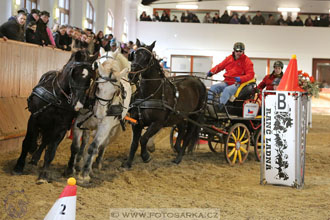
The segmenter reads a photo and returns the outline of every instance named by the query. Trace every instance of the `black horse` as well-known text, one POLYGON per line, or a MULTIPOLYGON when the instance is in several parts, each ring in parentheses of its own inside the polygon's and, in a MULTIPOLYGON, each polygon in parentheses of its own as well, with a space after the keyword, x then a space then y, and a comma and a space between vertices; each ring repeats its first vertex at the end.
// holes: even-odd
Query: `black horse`
MULTIPOLYGON (((92 78, 95 78, 95 72, 92 68, 92 64, 97 58, 97 53, 93 56, 89 54, 85 49, 72 54, 68 62, 61 71, 49 71, 42 76, 37 86, 33 90, 28 100, 28 108, 31 113, 28 123, 26 135, 22 145, 22 151, 13 170, 13 174, 22 174, 25 164, 25 160, 28 153, 33 154, 39 146, 40 153, 46 148, 44 159, 44 164, 39 176, 39 182, 48 181, 48 170, 51 162, 54 158, 57 147, 64 137, 72 122, 78 110, 83 107, 86 96, 86 92, 90 85, 92 78), (38 146, 37 141, 41 137, 42 143, 38 146)), ((40 154, 37 158, 39 161, 40 154)))
POLYGON ((197 143, 200 127, 195 122, 199 121, 203 116, 202 112, 205 106, 206 99, 207 95, 206 88, 202 81, 195 77, 191 76, 184 76, 167 78, 152 51, 155 45, 155 41, 149 46, 141 46, 139 40, 135 43, 138 47, 134 55, 134 59, 131 66, 133 71, 129 74, 130 81, 137 82, 137 90, 130 108, 131 117, 139 122, 132 125, 133 137, 128 160, 122 165, 125 167, 131 167, 134 156, 138 147, 139 141, 141 145, 141 156, 144 162, 148 162, 152 159, 147 151, 146 146, 148 139, 157 133, 161 128, 176 125, 179 130, 175 148, 179 154, 173 162, 180 163, 183 155, 187 146, 192 147, 197 143), (141 131, 145 126, 149 126, 147 130, 141 138, 141 131), (181 146, 181 140, 183 141, 181 146))

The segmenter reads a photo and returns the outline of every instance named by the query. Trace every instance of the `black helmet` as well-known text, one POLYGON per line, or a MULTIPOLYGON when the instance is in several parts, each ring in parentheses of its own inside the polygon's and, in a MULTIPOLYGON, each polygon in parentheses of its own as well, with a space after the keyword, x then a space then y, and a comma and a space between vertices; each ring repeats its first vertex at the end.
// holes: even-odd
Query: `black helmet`
POLYGON ((236 42, 234 45, 233 49, 235 50, 233 51, 244 51, 245 49, 245 45, 241 42, 236 42))
POLYGON ((273 66, 274 68, 277 67, 281 67, 282 70, 284 65, 283 66, 283 62, 279 61, 276 61, 276 63, 275 61, 273 66))

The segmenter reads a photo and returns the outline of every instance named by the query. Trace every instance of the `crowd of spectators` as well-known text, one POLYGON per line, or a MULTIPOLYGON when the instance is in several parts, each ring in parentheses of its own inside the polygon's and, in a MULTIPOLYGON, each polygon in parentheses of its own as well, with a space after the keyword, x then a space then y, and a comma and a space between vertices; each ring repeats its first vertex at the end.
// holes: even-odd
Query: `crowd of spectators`
MULTIPOLYGON (((303 22, 299 15, 293 21, 291 16, 287 16, 285 20, 282 14, 277 20, 273 14, 268 14, 268 17, 266 18, 262 15, 261 11, 257 11, 255 15, 251 19, 251 16, 244 13, 240 15, 232 11, 230 15, 226 9, 221 16, 216 12, 213 17, 212 17, 208 11, 203 18, 202 23, 212 23, 216 24, 220 23, 225 24, 242 24, 265 25, 274 25, 297 26, 312 26, 327 27, 330 25, 329 18, 326 14, 320 16, 315 16, 313 20, 310 14, 303 22)), ((140 16, 140 21, 149 21, 172 22, 179 22, 176 15, 173 15, 173 20, 170 19, 170 15, 168 10, 164 10, 161 17, 157 11, 154 13, 152 19, 144 10, 140 16)), ((196 14, 190 11, 182 12, 180 22, 201 23, 201 22, 196 14)))
POLYGON ((13 40, 30 43, 42 46, 46 46, 72 52, 85 48, 91 53, 95 53, 99 51, 101 47, 105 49, 105 51, 114 51, 119 47, 121 47, 121 52, 127 57, 129 56, 130 52, 133 48, 133 42, 123 43, 118 42, 113 36, 112 34, 104 34, 101 30, 95 35, 91 29, 85 29, 83 30, 77 27, 73 27, 69 25, 60 25, 55 23, 52 30, 48 27, 48 23, 50 16, 49 12, 45 11, 40 11, 37 9, 32 9, 30 13, 25 9, 18 10, 16 16, 11 16, 8 20, 0 26, 0 38, 13 40))

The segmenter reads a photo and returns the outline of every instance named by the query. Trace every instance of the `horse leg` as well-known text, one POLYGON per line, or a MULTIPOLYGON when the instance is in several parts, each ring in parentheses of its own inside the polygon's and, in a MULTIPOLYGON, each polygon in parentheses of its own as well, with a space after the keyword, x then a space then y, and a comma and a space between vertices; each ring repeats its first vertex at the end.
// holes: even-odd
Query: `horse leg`
MULTIPOLYGON (((83 159, 86 154, 85 149, 85 148, 89 142, 90 136, 91 131, 84 130, 82 133, 82 140, 78 154, 76 156, 74 163, 74 168, 76 173, 80 173, 82 169, 84 164, 84 160, 83 159)), ((78 143, 80 143, 79 141, 78 143)), ((79 140, 80 142, 80 139, 79 140)))
POLYGON ((28 123, 27 132, 22 144, 22 150, 19 158, 18 159, 16 164, 12 172, 12 174, 16 175, 20 175, 24 172, 23 171, 25 165, 25 161, 27 154, 35 149, 36 142, 38 133, 38 129, 36 123, 36 121, 34 117, 30 116, 28 123))
POLYGON ((46 147, 47 146, 44 141, 42 137, 41 136, 41 141, 42 141, 38 148, 33 154, 31 159, 29 163, 33 165, 37 165, 37 164, 41 157, 43 151, 46 147))
POLYGON ((153 153, 155 150, 155 146, 154 139, 155 141, 155 136, 152 137, 151 136, 147 143, 147 150, 151 153, 153 153))
POLYGON ((106 146, 108 143, 109 138, 108 137, 110 133, 112 127, 111 126, 111 121, 107 120, 107 118, 103 119, 99 126, 95 136, 92 143, 90 144, 88 148, 87 153, 84 157, 84 163, 82 171, 82 178, 84 182, 88 182, 90 179, 90 173, 93 161, 98 153, 100 146, 106 146))
POLYGON ((44 164, 42 169, 39 175, 38 179, 37 184, 42 184, 40 183, 48 182, 49 178, 49 169, 50 165, 53 160, 55 156, 56 152, 58 146, 65 136, 66 132, 66 128, 60 127, 60 126, 51 132, 54 135, 49 134, 49 133, 42 136, 51 135, 51 138, 49 139, 49 143, 47 148, 46 149, 44 157, 44 164))
POLYGON ((185 125, 183 123, 181 124, 176 125, 176 126, 178 130, 178 135, 176 139, 176 141, 174 147, 175 151, 178 153, 180 152, 183 138, 185 129, 186 129, 185 125))
POLYGON ((116 138, 120 131, 120 126, 118 125, 112 128, 110 133, 108 137, 107 144, 102 144, 99 149, 98 155, 93 165, 93 168, 95 168, 99 170, 101 170, 102 166, 102 163, 106 147, 107 147, 108 143, 110 143, 116 138))
POLYGON ((133 137, 130 149, 129 157, 127 161, 121 165, 123 166, 121 167, 130 168, 131 168, 134 157, 137 150, 143 127, 142 127, 138 125, 132 125, 133 137))
POLYGON ((72 143, 70 147, 71 151, 71 155, 66 168, 64 172, 64 176, 68 177, 69 176, 73 175, 74 171, 73 166, 74 168, 75 162, 75 160, 77 155, 79 151, 80 142, 81 136, 82 138, 83 131, 75 126, 73 126, 73 136, 72 143))
POLYGON ((155 122, 157 123, 152 123, 148 128, 146 132, 143 135, 140 140, 141 148, 141 156, 142 158, 144 163, 148 163, 151 159, 150 155, 147 150, 147 143, 149 139, 150 138, 154 136, 163 126, 160 122, 155 122))

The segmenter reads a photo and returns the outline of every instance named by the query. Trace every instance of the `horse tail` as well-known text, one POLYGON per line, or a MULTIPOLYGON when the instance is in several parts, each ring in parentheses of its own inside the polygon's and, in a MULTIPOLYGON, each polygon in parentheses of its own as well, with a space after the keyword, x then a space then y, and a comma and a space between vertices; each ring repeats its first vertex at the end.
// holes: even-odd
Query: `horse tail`
MULTIPOLYGON (((199 126, 194 123, 188 122, 188 129, 189 127, 191 128, 189 137, 190 137, 187 148, 188 148, 188 152, 193 152, 193 151, 195 147, 198 143, 199 139, 199 134, 201 130, 201 126, 199 126)), ((204 120, 204 116, 201 112, 200 114, 194 115, 191 119, 198 123, 200 123, 204 120)))

